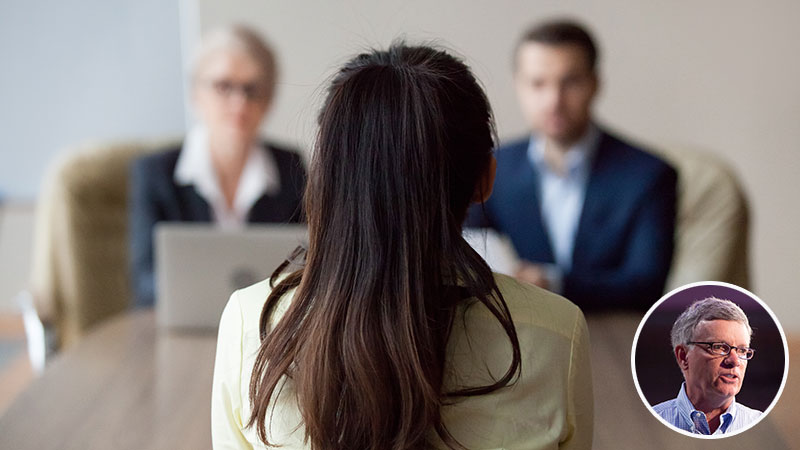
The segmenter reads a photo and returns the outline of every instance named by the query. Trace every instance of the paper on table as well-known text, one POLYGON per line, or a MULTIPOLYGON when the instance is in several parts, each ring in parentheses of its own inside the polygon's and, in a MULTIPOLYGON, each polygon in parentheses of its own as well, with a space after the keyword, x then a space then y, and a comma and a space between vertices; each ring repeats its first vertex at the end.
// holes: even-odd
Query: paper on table
POLYGON ((519 259, 508 237, 500 234, 493 230, 482 228, 465 228, 462 234, 466 241, 485 259, 487 263, 494 272, 500 273, 508 275, 513 275, 515 269, 518 264, 519 259))

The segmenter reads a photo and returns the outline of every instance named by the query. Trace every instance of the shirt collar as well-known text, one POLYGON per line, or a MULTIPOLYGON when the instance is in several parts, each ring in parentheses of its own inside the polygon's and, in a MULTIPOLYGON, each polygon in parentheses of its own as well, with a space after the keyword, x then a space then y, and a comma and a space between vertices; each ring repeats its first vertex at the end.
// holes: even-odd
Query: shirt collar
MULTIPOLYGON (((587 130, 581 138, 567 150, 565 156, 567 173, 572 174, 579 170, 587 169, 595 153, 600 140, 601 134, 597 126, 590 122, 587 130)), ((529 141, 528 156, 531 162, 541 170, 551 171, 544 158, 545 146, 545 140, 538 138, 534 133, 529 141)))
MULTIPOLYGON (((696 409, 691 402, 686 394, 685 381, 681 386, 677 399, 678 409, 679 414, 686 422, 692 426, 692 431, 696 433, 696 423, 694 419, 699 413, 706 422, 705 426, 708 427, 705 413, 696 409)), ((734 398, 731 404, 721 416, 721 423, 719 428, 723 434, 733 421, 736 414, 737 404, 734 398)), ((710 430, 704 430, 707 432, 710 430)))
MULTIPOLYGON (((202 126, 196 126, 187 135, 177 161, 173 180, 179 185, 193 185, 197 191, 212 207, 217 212, 221 205, 225 205, 222 192, 220 188, 218 178, 211 159, 209 148, 207 131, 202 126)), ((232 211, 238 216, 246 218, 248 212, 259 198, 265 194, 273 195, 280 191, 280 179, 276 164, 271 154, 265 151, 254 141, 238 183, 232 211)))

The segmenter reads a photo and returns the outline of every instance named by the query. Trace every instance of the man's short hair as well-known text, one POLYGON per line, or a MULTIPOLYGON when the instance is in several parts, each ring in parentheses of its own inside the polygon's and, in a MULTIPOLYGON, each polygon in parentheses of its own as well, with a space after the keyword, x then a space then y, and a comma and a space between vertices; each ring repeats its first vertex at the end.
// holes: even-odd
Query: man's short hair
POLYGON ((567 19, 559 19, 542 22, 534 25, 527 30, 525 32, 519 40, 514 50, 514 55, 513 64, 516 69, 518 53, 521 46, 527 43, 532 42, 553 46, 568 45, 575 45, 579 47, 584 51, 590 71, 594 72, 599 55, 598 50, 591 35, 588 31, 585 26, 575 21, 567 19))
POLYGON ((749 320, 742 309, 732 301, 713 297, 709 297, 694 302, 685 310, 681 314, 673 325, 671 332, 671 338, 672 348, 675 349, 678 345, 682 345, 694 340, 693 335, 696 327, 701 321, 720 320, 726 320, 739 322, 744 324, 748 331, 748 335, 752 337, 753 331, 749 324, 749 320))

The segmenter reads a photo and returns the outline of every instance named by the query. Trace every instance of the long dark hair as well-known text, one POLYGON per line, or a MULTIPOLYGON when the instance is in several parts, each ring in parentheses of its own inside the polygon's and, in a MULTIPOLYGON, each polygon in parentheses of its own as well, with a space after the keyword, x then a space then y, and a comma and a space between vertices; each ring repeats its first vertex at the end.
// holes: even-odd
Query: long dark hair
POLYGON ((444 51, 400 44, 385 50, 362 54, 349 61, 333 80, 319 118, 319 132, 310 167, 305 203, 309 229, 309 244, 304 267, 283 278, 268 297, 261 316, 262 340, 250 382, 251 415, 247 426, 256 425, 258 438, 268 444, 266 421, 273 395, 279 396, 284 376, 292 379, 308 442, 313 449, 410 449, 428 446, 433 429, 450 448, 461 447, 442 424, 440 410, 450 397, 486 394, 512 383, 520 369, 520 351, 516 331, 507 306, 486 263, 460 236, 467 208, 490 163, 495 134, 488 100, 467 66, 444 51), (445 350, 458 304, 464 301, 479 302, 495 316, 507 333, 514 354, 506 373, 493 384, 443 392, 445 350), (269 330, 269 318, 280 298, 292 288, 298 288, 284 316, 269 330))

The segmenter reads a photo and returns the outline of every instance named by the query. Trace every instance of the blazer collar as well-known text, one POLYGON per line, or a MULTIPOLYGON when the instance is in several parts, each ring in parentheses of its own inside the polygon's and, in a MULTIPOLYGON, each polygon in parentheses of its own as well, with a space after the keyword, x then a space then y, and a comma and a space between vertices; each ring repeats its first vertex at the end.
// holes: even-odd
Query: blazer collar
POLYGON ((280 175, 273 155, 267 150, 254 143, 239 180, 232 210, 227 208, 210 155, 207 130, 200 126, 195 126, 188 134, 178 158, 174 175, 174 181, 179 186, 193 186, 198 195, 205 200, 214 212, 214 216, 223 224, 230 223, 244 223, 247 219, 248 213, 259 199, 265 195, 276 195, 280 190, 280 175))

